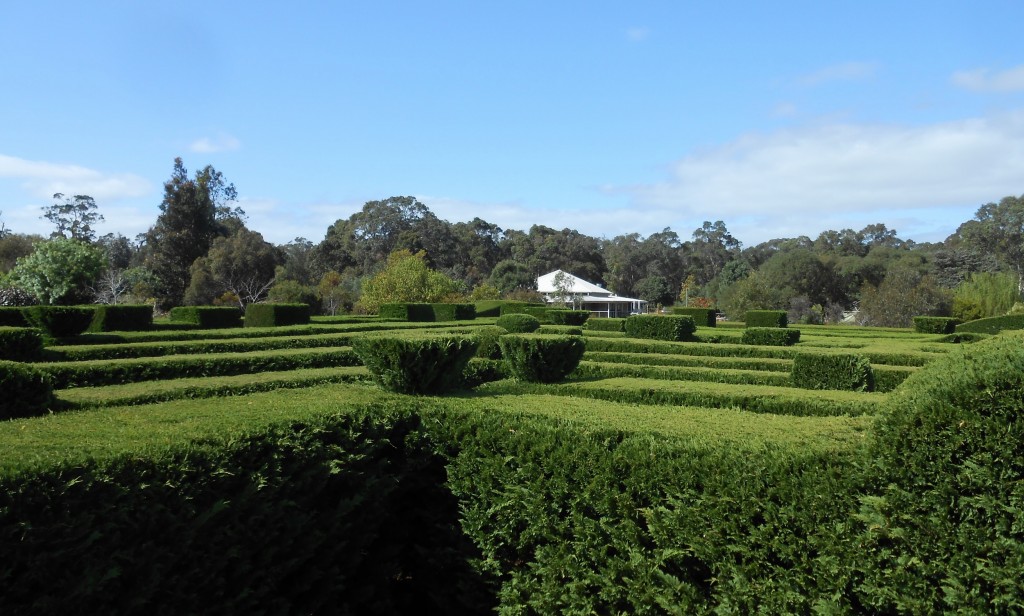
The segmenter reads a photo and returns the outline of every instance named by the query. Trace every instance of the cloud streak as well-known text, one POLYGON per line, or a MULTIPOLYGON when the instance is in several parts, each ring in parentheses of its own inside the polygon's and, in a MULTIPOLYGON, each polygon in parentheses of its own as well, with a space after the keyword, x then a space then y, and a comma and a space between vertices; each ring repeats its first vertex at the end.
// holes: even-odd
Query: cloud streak
POLYGON ((188 148, 195 153, 204 153, 204 154, 238 150, 241 146, 241 142, 236 138, 227 134, 222 134, 215 137, 203 137, 192 142, 188 148))
POLYGON ((798 77, 798 83, 805 86, 816 86, 835 81, 850 81, 861 80, 873 77, 877 70, 877 66, 872 63, 851 61, 825 67, 814 72, 798 77))
POLYGON ((977 92, 994 92, 998 93, 1024 91, 1024 64, 1002 71, 993 71, 989 69, 978 69, 967 71, 959 71, 954 73, 951 78, 951 82, 958 87, 977 92))
POLYGON ((148 194, 150 190, 150 183, 142 177, 126 173, 106 173, 78 165, 29 160, 11 156, 0 154, 0 178, 12 178, 21 182, 21 187, 34 196, 48 199, 55 193, 90 195, 99 201, 138 197, 148 194))

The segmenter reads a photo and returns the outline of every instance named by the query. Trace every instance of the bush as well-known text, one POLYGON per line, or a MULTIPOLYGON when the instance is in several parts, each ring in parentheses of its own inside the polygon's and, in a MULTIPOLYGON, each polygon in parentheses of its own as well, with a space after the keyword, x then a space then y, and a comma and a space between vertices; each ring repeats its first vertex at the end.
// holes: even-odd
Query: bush
POLYGON ((799 342, 800 336, 800 330, 777 327, 749 327, 743 331, 741 339, 741 344, 751 345, 774 346, 791 346, 799 342))
POLYGON ((625 318, 594 318, 588 320, 585 325, 585 330, 596 331, 624 332, 625 318))
POLYGON ((590 316, 590 312, 581 310, 564 310, 552 309, 547 311, 546 315, 551 324, 558 325, 583 326, 588 320, 590 316))
POLYGON ((386 320, 393 320, 415 322, 430 322, 435 320, 434 313, 431 304, 423 303, 389 303, 380 305, 378 312, 379 318, 386 320))
POLYGON ((541 325, 540 320, 533 316, 521 313, 510 313, 501 315, 496 321, 496 325, 511 333, 528 333, 536 331, 541 325))
POLYGON ((29 326, 29 324, 26 320, 20 307, 0 306, 0 326, 23 327, 29 326))
POLYGON ((986 318, 959 324, 955 329, 956 333, 973 333, 996 334, 1002 331, 1009 330, 1017 330, 1024 329, 1024 314, 1012 314, 1003 316, 986 318))
POLYGON ((625 319, 624 331, 628 337, 673 341, 682 341, 691 339, 692 335, 696 330, 696 325, 692 317, 687 316, 669 315, 665 316, 655 315, 634 315, 625 319))
POLYGON ((508 374, 518 380, 531 382, 552 383, 560 381, 577 368, 585 350, 583 338, 572 336, 547 336, 535 334, 517 335, 509 334, 500 338, 499 343, 508 374))
POLYGON ((94 314, 94 308, 85 306, 57 306, 43 305, 24 308, 23 313, 27 321, 33 326, 42 329, 46 334, 55 338, 60 338, 74 336, 85 332, 92 322, 94 314))
POLYGON ((952 334, 955 330, 957 324, 959 324, 959 320, 954 318, 946 317, 914 316, 913 319, 915 332, 919 333, 940 334, 952 334))
POLYGON ((875 474, 868 485, 877 486, 872 494, 863 497, 860 518, 863 524, 858 548, 862 603, 869 612, 939 613, 953 610, 963 613, 1012 613, 1018 611, 1021 594, 1020 575, 1024 546, 1020 533, 1024 498, 1024 388, 1020 387, 1024 366, 1024 336, 1005 335, 960 348, 922 368, 891 395, 878 422, 869 453, 875 474))
POLYGON ((433 321, 439 321, 472 320, 476 319, 476 310, 473 304, 434 303, 430 304, 433 314, 433 321))
POLYGON ((244 326, 249 327, 272 327, 307 324, 310 322, 310 307, 306 304, 248 304, 246 308, 244 326))
POLYGON ((383 388, 397 393, 430 395, 441 394, 463 385, 463 371, 477 349, 477 341, 468 337, 448 335, 424 336, 402 336, 368 335, 353 340, 353 349, 359 356, 370 372, 373 380, 383 388))
POLYGON ((172 322, 179 323, 186 323, 195 325, 202 329, 218 329, 242 326, 241 318, 242 314, 238 308, 227 306, 183 306, 172 308, 169 315, 172 322))
POLYGON ((711 327, 716 327, 717 323, 717 314, 715 309, 709 308, 679 307, 673 307, 671 312, 675 315, 690 316, 698 326, 711 327))
POLYGON ((152 328, 153 318, 153 306, 147 305, 122 305, 96 305, 95 314, 88 331, 93 332, 126 331, 144 331, 152 328))
POLYGON ((0 326, 0 360, 7 360, 25 362, 37 361, 42 357, 43 349, 43 340, 39 330, 33 328, 0 326))
POLYGON ((784 328, 788 326, 788 317, 786 311, 776 310, 753 310, 745 312, 745 323, 746 327, 755 327, 784 328))
POLYGON ((793 386, 808 389, 868 391, 874 391, 874 376, 870 361, 864 356, 853 354, 820 354, 800 353, 793 358, 792 376, 793 386))
POLYGON ((486 326, 473 330, 472 334, 477 341, 478 345, 476 353, 476 357, 496 360, 501 358, 501 351, 498 341, 500 337, 508 333, 504 328, 497 326, 486 326))
POLYGON ((0 420, 45 415, 53 401, 52 386, 49 376, 34 367, 15 362, 0 360, 0 393, 0 420))

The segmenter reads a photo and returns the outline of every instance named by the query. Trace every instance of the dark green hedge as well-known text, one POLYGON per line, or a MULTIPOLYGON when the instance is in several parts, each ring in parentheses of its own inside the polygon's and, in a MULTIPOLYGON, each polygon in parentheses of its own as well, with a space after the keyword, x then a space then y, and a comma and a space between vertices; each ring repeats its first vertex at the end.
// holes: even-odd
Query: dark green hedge
POLYGON ((956 325, 960 323, 958 319, 947 317, 915 316, 913 320, 915 332, 920 333, 947 334, 951 334, 955 331, 956 325))
POLYGON ((431 303, 394 303, 381 305, 378 311, 378 315, 381 319, 417 322, 425 322, 467 320, 472 320, 476 318, 476 308, 473 304, 431 303))
POLYGON ((463 372, 468 362, 476 353, 478 341, 471 337, 452 335, 404 336, 368 335, 353 340, 353 349, 359 356, 370 372, 372 377, 382 388, 399 393, 432 395, 444 393, 464 385, 463 372))
POLYGON ((681 307, 672 307, 672 313, 676 315, 690 316, 698 326, 711 327, 716 327, 717 323, 717 313, 715 309, 705 308, 681 307))
POLYGON ((796 344, 800 338, 800 331, 798 330, 780 327, 748 327, 743 332, 741 339, 741 343, 747 345, 774 346, 791 346, 796 344))
POLYGON ((500 315, 511 314, 528 314, 527 309, 536 310, 547 310, 547 305, 542 303, 517 302, 509 301, 500 305, 500 315))
POLYGON ((246 305, 244 325, 248 328, 253 327, 273 327, 308 324, 310 320, 310 307, 306 304, 283 304, 256 303, 246 305))
POLYGON ((501 359, 501 351, 498 341, 500 337, 508 333, 507 330, 499 326, 486 326, 472 330, 472 334, 477 341, 478 345, 476 353, 476 357, 496 360, 501 359))
POLYGON ((280 424, 209 439, 201 444, 178 443, 165 451, 58 467, 0 480, 0 614, 18 614, 377 614, 381 615, 430 614, 476 615, 493 612, 496 596, 494 586, 469 565, 476 553, 459 529, 457 501, 445 487, 445 460, 437 455, 417 416, 406 410, 383 406, 354 414, 320 416, 294 425, 280 424))
POLYGON ((496 325, 511 333, 528 333, 536 331, 541 325, 540 320, 533 316, 522 313, 510 313, 501 315, 496 321, 496 325))
POLYGON ((958 333, 972 333, 995 334, 1005 330, 1017 330, 1024 329, 1024 313, 980 319, 963 323, 956 326, 955 331, 958 333))
POLYGON ((144 331, 152 328, 153 322, 153 306, 147 305, 106 305, 100 304, 95 307, 95 315, 87 331, 94 332, 125 331, 144 331))
POLYGON ((23 417, 29 417, 47 414, 53 402, 52 389, 52 381, 48 375, 30 365, 17 362, 0 360, 0 420, 23 417))
POLYGON ((435 321, 449 321, 474 320, 476 317, 476 309, 474 304, 468 304, 436 303, 431 305, 433 312, 435 321))
POLYGON ((179 323, 185 323, 195 325, 202 329, 216 329, 238 327, 242 325, 242 313, 238 308, 226 306, 183 306, 172 308, 169 315, 172 322, 179 323))
POLYGON ((692 335, 696 330, 696 325, 692 317, 677 315, 634 315, 625 319, 624 331, 628 337, 671 341, 684 341, 692 339, 692 335))
POLYGON ((811 389, 874 391, 874 374, 869 360, 864 356, 846 353, 826 354, 815 354, 799 353, 793 359, 792 377, 793 385, 800 388, 811 389))
POLYGON ((0 326, 0 360, 20 361, 24 362, 37 361, 43 356, 43 338, 38 329, 25 327, 12 327, 0 326))
POLYGON ((509 334, 498 339, 507 372, 512 378, 530 382, 551 383, 560 381, 576 369, 585 351, 585 345, 581 337, 575 336, 550 336, 535 334, 509 334))
POLYGON ((61 338, 75 336, 86 331, 93 319, 95 307, 91 306, 59 306, 42 305, 23 308, 22 311, 25 318, 32 326, 42 329, 46 334, 54 338, 61 338))
POLYGON ((256 352, 289 349, 307 349, 350 346, 351 341, 358 333, 338 333, 301 336, 285 336, 179 341, 58 346, 47 347, 44 357, 47 361, 83 361, 109 359, 128 359, 169 355, 256 352))
POLYGON ((591 315, 589 311, 577 310, 549 309, 546 314, 548 320, 552 325, 558 325, 583 326, 588 320, 591 315))
POLYGON ((625 318, 593 318, 588 320, 584 326, 586 330, 594 331, 624 332, 625 322, 625 318))
POLYGON ((752 310, 745 313, 745 327, 759 327, 784 328, 788 326, 788 317, 786 311, 772 310, 752 310))
POLYGON ((23 327, 29 326, 22 312, 22 308, 13 306, 0 306, 0 326, 23 327))

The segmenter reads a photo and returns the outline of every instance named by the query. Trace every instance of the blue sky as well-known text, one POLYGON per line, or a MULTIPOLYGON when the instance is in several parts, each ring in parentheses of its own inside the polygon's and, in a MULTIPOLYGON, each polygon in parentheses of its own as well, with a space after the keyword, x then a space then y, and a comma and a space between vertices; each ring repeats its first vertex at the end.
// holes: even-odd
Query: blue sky
POLYGON ((685 239, 705 220, 722 220, 743 245, 881 222, 916 241, 941 241, 985 203, 1024 193, 1024 46, 1019 42, 1024 4, 1018 1, 926 2, 503 2, 169 2, 36 0, 5 6, 0 32, 0 209, 8 230, 48 234, 50 225, 38 217, 55 192, 93 195, 106 219, 98 230, 134 236, 153 224, 176 155, 191 171, 211 163, 236 185, 251 228, 278 244, 300 236, 319 242, 330 224, 355 212, 368 200, 414 194, 440 217, 455 222, 480 217, 507 229, 542 224, 609 238, 625 233, 650 234, 669 226, 685 239))

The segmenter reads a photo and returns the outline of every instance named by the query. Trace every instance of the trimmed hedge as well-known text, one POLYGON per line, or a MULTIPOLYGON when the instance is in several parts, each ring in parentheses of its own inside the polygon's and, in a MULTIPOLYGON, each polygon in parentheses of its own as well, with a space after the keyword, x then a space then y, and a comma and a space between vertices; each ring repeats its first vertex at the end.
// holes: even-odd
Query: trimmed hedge
POLYGON ((952 334, 955 330, 956 326, 961 322, 957 319, 948 317, 913 316, 914 330, 918 333, 941 334, 952 334))
POLYGON ((741 343, 747 345, 774 346, 791 346, 799 342, 801 332, 798 330, 780 327, 748 327, 743 332, 741 339, 741 343))
POLYGON ((715 309, 705 308, 683 307, 672 307, 672 313, 676 315, 690 316, 698 326, 711 327, 716 327, 717 323, 717 313, 715 309))
POLYGON ((28 307, 22 309, 25 318, 32 326, 40 328, 51 337, 60 338, 75 336, 85 332, 92 322, 95 308, 91 306, 61 306, 41 305, 28 307))
POLYGON ((528 310, 536 311, 539 310, 547 311, 547 305, 542 303, 534 303, 509 301, 504 303, 500 307, 499 316, 510 314, 529 314, 528 310))
POLYGON ((25 362, 37 361, 43 356, 43 338, 38 329, 25 327, 12 327, 0 326, 0 360, 5 360, 25 362))
POLYGON ((87 331, 94 332, 125 331, 143 331, 151 329, 153 324, 153 306, 147 305, 108 305, 100 304, 95 306, 95 315, 87 331))
POLYGON ((185 323, 195 325, 202 329, 217 329, 237 327, 241 327, 242 323, 241 319, 242 314, 238 308, 223 306, 183 306, 172 308, 169 315, 172 323, 185 323))
POLYGON ((11 306, 0 306, 0 326, 23 327, 29 326, 22 312, 22 308, 11 306))
POLYGON ((43 415, 47 413, 53 402, 52 383, 48 375, 32 366, 16 362, 0 360, 0 420, 43 415))
POLYGON ((476 353, 476 357, 495 360, 501 359, 501 351, 498 341, 500 337, 508 333, 506 329, 496 326, 486 326, 473 330, 472 334, 477 341, 478 345, 476 353))
POLYGON ((452 321, 475 320, 476 316, 476 310, 475 305, 467 303, 454 304, 452 303, 435 303, 431 305, 433 312, 435 321, 452 321))
POLYGON ((547 318, 551 324, 556 325, 583 326, 588 320, 591 315, 589 311, 577 310, 555 309, 549 309, 546 313, 547 318))
POLYGON ((496 321, 496 325, 511 333, 527 333, 534 332, 540 327, 541 323, 539 319, 533 316, 522 313, 509 313, 501 315, 496 321))
POLYGON ((473 304, 429 303, 393 303, 381 305, 378 311, 378 316, 382 319, 415 322, 424 322, 468 320, 474 320, 476 316, 476 308, 473 304))
POLYGON ((692 339, 692 335, 696 330, 696 325, 692 317, 673 315, 634 315, 625 319, 624 331, 627 337, 672 341, 683 341, 692 339))
POLYGON ((430 395, 441 394, 464 385, 463 373, 469 360, 476 354, 478 341, 470 337, 450 335, 410 336, 367 335, 354 340, 353 349, 363 361, 375 382, 383 388, 397 393, 430 395))
POLYGON ((589 331, 625 332, 625 318, 593 318, 588 319, 584 327, 589 331))
POLYGON ((752 310, 746 312, 744 320, 746 327, 759 327, 784 328, 788 326, 788 317, 786 311, 774 310, 752 310))
POLYGON ((799 353, 793 359, 792 378, 794 386, 807 389, 874 391, 874 374, 869 360, 862 355, 850 354, 815 354, 799 353))
POLYGON ((1024 367, 1024 336, 1004 335, 961 348, 921 369, 892 394, 879 420, 869 453, 872 463, 871 492, 862 498, 860 535, 855 554, 860 582, 855 589, 866 613, 1019 613, 1024 592, 1020 576, 1024 561, 1024 538, 1021 533, 1024 499, 1024 388, 1020 385, 1024 367))
POLYGON ((560 381, 577 368, 585 351, 585 345, 582 339, 576 336, 550 336, 535 334, 516 335, 510 334, 499 338, 499 343, 509 376, 518 380, 531 382, 552 383, 560 381))
POLYGON ((244 326, 248 328, 253 327, 273 327, 308 324, 310 320, 310 307, 306 304, 293 303, 289 304, 279 303, 274 304, 266 303, 251 303, 246 306, 244 326))
POLYGON ((1005 330, 1017 330, 1024 329, 1024 314, 1019 313, 1015 314, 987 318, 970 321, 957 325, 955 329, 956 333, 972 333, 995 334, 1005 330))

